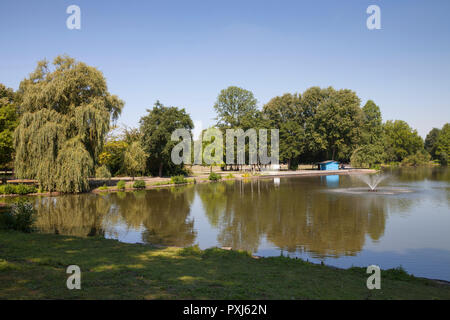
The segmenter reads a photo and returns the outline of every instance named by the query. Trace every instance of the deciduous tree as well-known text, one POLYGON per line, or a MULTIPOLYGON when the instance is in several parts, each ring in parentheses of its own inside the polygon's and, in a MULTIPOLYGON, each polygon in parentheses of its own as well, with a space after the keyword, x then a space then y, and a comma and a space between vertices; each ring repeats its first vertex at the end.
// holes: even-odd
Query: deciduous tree
POLYGON ((105 78, 99 70, 67 56, 59 56, 53 60, 53 67, 46 61, 39 62, 37 68, 29 77, 22 81, 18 92, 20 111, 23 115, 14 135, 14 142, 16 150, 15 169, 18 177, 36 179, 44 190, 67 192, 81 192, 88 189, 88 177, 94 174, 95 164, 102 149, 105 136, 110 127, 110 121, 117 119, 125 103, 116 96, 108 92, 105 78))
POLYGON ((14 102, 14 97, 15 95, 12 89, 6 87, 2 84, 0 84, 0 169, 5 169, 5 167, 10 166, 13 158, 14 147, 13 142, 13 135, 14 131, 18 124, 18 117, 17 108, 14 102))
POLYGON ((180 109, 176 107, 166 107, 157 101, 152 109, 147 110, 148 114, 140 119, 140 130, 142 134, 142 145, 144 150, 149 156, 147 162, 147 169, 154 175, 172 174, 181 171, 182 166, 173 164, 171 160, 171 154, 173 147, 178 143, 170 140, 172 133, 177 129, 185 129, 191 131, 193 128, 193 123, 190 117, 186 112, 184 108, 180 109))

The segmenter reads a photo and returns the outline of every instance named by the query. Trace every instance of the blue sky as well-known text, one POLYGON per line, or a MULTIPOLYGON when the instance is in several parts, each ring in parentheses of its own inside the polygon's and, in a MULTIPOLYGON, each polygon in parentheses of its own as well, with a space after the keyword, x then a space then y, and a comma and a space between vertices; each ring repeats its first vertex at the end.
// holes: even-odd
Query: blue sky
POLYGON ((312 86, 347 88, 356 91, 363 103, 372 98, 380 107, 384 120, 401 119, 406 121, 424 137, 432 127, 440 127, 450 119, 450 0, 419 1, 411 0, 272 1, 256 0, 160 1, 42 0, 38 1, 2 0, 0 4, 0 82, 17 90, 19 84, 35 67, 37 61, 44 58, 51 60, 59 54, 67 54, 98 68, 104 73, 111 93, 118 95, 126 104, 119 122, 132 126, 138 125, 139 119, 158 98, 162 103, 186 108, 193 120, 203 121, 203 127, 213 124, 215 115, 213 105, 220 90, 231 85, 237 85, 252 91, 261 106, 275 96, 288 92, 301 92, 312 86), (381 7, 381 30, 368 30, 366 26, 366 8, 373 3, 381 7), (73 3, 81 8, 81 30, 69 30, 66 26, 66 8, 73 3))

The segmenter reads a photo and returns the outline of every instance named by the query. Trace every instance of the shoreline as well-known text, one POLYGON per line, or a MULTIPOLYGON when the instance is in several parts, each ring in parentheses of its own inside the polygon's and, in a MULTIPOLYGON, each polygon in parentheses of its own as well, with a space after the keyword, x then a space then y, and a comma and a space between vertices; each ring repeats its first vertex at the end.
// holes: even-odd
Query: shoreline
MULTIPOLYGON (((193 179, 194 181, 182 184, 178 184, 170 183, 170 177, 136 177, 134 180, 130 177, 115 177, 108 180, 104 180, 96 178, 92 178, 91 181, 109 181, 107 182, 124 180, 127 183, 125 189, 119 189, 114 186, 111 186, 103 190, 98 187, 83 193, 92 193, 96 194, 114 192, 126 192, 147 190, 194 184, 201 183, 207 183, 238 180, 261 179, 292 177, 313 177, 318 176, 341 175, 372 174, 378 171, 374 169, 344 169, 342 170, 307 170, 285 171, 277 171, 258 173, 255 176, 250 173, 243 173, 235 171, 224 172, 220 172, 222 179, 218 181, 212 181, 208 179, 209 174, 202 174, 194 176, 189 176, 185 179, 193 179), (146 181, 146 187, 144 188, 137 188, 127 187, 136 181, 146 181), (230 174, 236 175, 234 177, 230 178, 225 177, 230 174), (243 177, 244 174, 250 174, 248 177, 243 177), (159 184, 164 182, 169 182, 166 184, 159 184), (147 183, 154 183, 153 185, 147 183)), ((11 197, 36 196, 49 196, 72 195, 59 192, 47 192, 43 193, 35 193, 22 195, 16 194, 4 194, 0 195, 0 198, 11 197)), ((32 182, 31 180, 26 182, 28 183, 32 182)))

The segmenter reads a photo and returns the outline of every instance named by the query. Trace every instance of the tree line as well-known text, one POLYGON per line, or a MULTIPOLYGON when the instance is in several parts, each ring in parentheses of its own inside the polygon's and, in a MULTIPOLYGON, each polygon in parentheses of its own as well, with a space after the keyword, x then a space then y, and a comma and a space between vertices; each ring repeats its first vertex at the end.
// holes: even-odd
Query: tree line
MULTIPOLYGON (((106 178, 119 175, 146 175, 163 176, 187 173, 185 167, 171 163, 171 150, 178 143, 171 140, 171 134, 176 129, 185 129, 192 133, 193 121, 184 108, 163 105, 159 100, 140 120, 138 128, 124 128, 120 134, 112 134, 125 103, 115 95, 109 93, 106 80, 99 70, 67 56, 58 56, 51 64, 47 61, 41 61, 30 75, 22 81, 16 93, 0 83, 0 169, 13 169, 18 178, 37 179, 42 190, 68 192, 80 192, 88 190, 90 177, 106 178)), ((450 124, 445 124, 442 129, 433 128, 424 141, 405 121, 400 120, 383 122, 379 107, 371 99, 361 108, 361 100, 353 90, 312 87, 301 93, 288 93, 273 98, 260 109, 252 91, 232 86, 221 91, 213 107, 216 113, 216 127, 224 131, 228 129, 279 129, 279 162, 288 164, 290 169, 294 169, 301 163, 311 163, 331 159, 350 163, 359 167, 370 167, 389 162, 400 162, 410 165, 425 163, 431 160, 447 165, 449 156, 450 124)))

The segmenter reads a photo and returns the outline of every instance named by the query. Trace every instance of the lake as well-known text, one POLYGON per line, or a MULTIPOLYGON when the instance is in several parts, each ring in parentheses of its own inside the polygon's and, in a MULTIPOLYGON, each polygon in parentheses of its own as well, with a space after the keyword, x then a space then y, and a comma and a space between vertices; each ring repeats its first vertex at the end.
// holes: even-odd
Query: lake
POLYGON ((340 267, 379 265, 382 269, 401 266, 410 273, 419 276, 450 281, 450 170, 446 168, 410 168, 385 171, 389 176, 380 186, 398 187, 412 192, 391 195, 372 193, 349 193, 333 192, 341 189, 366 186, 357 176, 295 177, 228 181, 149 190, 139 192, 69 195, 54 197, 30 198, 35 202, 39 215, 37 226, 41 232, 80 236, 100 236, 130 243, 146 243, 173 246, 189 246, 198 244, 201 249, 215 246, 246 250, 260 256, 289 256, 340 267))

